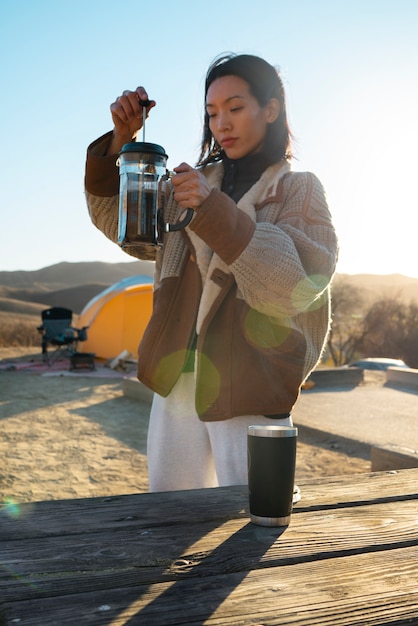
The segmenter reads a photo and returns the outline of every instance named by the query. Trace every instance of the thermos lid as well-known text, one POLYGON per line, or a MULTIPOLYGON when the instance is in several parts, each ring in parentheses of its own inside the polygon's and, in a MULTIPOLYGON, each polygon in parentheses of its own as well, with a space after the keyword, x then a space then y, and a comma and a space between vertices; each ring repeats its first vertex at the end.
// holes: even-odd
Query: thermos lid
POLYGON ((119 154, 139 152, 152 154, 168 158, 163 147, 157 144, 145 142, 131 142, 124 145, 123 146, 119 154))
POLYGON ((252 436, 261 437, 296 437, 298 434, 298 428, 291 426, 283 426, 277 425, 271 424, 273 425, 253 425, 248 427, 248 435, 252 436))

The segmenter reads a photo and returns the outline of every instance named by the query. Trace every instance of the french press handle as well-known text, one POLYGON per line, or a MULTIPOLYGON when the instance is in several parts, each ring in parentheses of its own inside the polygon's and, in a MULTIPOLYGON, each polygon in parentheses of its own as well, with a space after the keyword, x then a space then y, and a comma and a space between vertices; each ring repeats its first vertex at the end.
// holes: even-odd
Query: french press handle
POLYGON ((186 214, 184 218, 180 221, 173 224, 166 223, 161 217, 160 226, 164 232, 171 232, 178 231, 183 229, 191 222, 194 212, 194 210, 190 208, 186 209, 186 214))

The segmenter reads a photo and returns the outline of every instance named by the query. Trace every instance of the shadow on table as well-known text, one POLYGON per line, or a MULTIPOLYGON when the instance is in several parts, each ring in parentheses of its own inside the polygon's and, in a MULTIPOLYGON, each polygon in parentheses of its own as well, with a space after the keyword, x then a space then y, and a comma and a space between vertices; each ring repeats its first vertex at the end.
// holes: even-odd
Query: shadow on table
MULTIPOLYGON (((125 625, 150 624, 167 625, 178 622, 180 615, 184 615, 184 624, 197 625, 204 624, 231 595, 252 570, 263 568, 263 557, 281 535, 285 532, 286 528, 262 528, 248 523, 216 548, 209 555, 199 554, 186 555, 174 562, 170 568, 170 573, 176 576, 176 580, 166 585, 161 585, 162 589, 159 595, 157 589, 152 589, 152 598, 148 604, 135 612, 135 601, 127 611, 125 625)), ((146 599, 146 594, 139 600, 142 605, 146 599)), ((269 560, 270 568, 273 562, 269 560)))

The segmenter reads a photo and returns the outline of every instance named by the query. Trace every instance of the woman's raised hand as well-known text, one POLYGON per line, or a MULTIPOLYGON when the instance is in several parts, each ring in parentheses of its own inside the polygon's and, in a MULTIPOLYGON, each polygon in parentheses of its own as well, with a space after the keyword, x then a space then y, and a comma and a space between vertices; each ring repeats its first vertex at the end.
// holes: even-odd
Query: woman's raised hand
POLYGON ((138 130, 142 129, 143 121, 143 107, 146 106, 146 116, 149 112, 157 103, 153 100, 149 100, 146 90, 141 85, 134 91, 125 90, 111 105, 110 108, 112 118, 114 125, 112 142, 107 153, 113 153, 118 152, 125 143, 130 142, 138 130))
POLYGON ((171 178, 174 189, 174 197, 177 203, 183 208, 191 208, 196 211, 199 207, 207 198, 211 192, 211 188, 205 176, 196 169, 186 163, 182 163, 173 169, 176 175, 171 178))

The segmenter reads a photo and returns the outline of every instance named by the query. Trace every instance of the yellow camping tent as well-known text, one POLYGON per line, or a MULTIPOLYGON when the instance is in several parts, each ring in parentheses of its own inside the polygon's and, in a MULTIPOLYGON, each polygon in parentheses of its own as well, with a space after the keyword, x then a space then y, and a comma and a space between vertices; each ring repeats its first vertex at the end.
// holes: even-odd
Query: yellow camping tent
POLYGON ((88 326, 87 339, 82 345, 82 351, 95 353, 97 357, 107 359, 117 357, 122 351, 126 350, 136 356, 139 343, 152 312, 152 300, 153 286, 152 279, 148 276, 133 276, 121 280, 97 295, 85 306, 80 315, 77 323, 78 327, 88 326))

